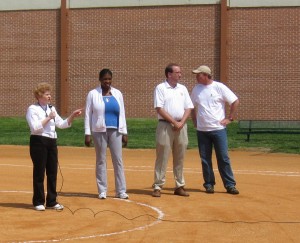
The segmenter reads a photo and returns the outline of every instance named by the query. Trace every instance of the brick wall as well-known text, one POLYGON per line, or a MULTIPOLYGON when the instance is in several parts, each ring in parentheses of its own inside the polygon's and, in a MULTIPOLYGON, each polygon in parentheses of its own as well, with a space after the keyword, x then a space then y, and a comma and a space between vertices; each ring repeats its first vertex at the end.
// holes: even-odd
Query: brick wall
MULTIPOLYGON (((127 117, 155 117, 153 106, 153 88, 164 79, 164 68, 170 62, 175 62, 181 65, 183 73, 182 82, 191 90, 196 81, 190 70, 204 63, 212 67, 215 79, 219 80, 220 5, 200 5, 193 6, 80 9, 69 10, 70 31, 69 62, 69 81, 70 87, 69 112, 84 105, 87 92, 98 85, 98 71, 103 68, 110 68, 113 72, 113 85, 124 93, 127 117)), ((300 32, 299 28, 300 8, 265 8, 229 9, 228 37, 228 86, 237 93, 241 101, 237 118, 268 119, 300 119, 299 108, 300 78, 300 32)), ((23 116, 29 104, 35 101, 31 91, 37 83, 43 81, 51 82, 55 89, 54 95, 55 104, 59 107, 60 55, 60 13, 57 9, 49 11, 24 11, 0 12, 1 29, 0 44, 1 52, 0 65, 0 86, 1 90, 0 105, 0 116, 23 116)))
POLYGON ((153 105, 153 92, 156 85, 164 80, 164 69, 168 63, 175 62, 182 66, 183 74, 182 82, 191 90, 193 86, 194 78, 190 71, 201 63, 206 63, 210 65, 218 65, 219 39, 219 6, 191 7, 155 7, 133 8, 90 9, 74 10, 70 13, 70 33, 71 38, 70 57, 70 78, 72 98, 70 103, 73 109, 77 106, 83 105, 82 98, 86 96, 87 92, 99 84, 98 77, 99 70, 103 68, 110 68, 113 72, 113 85, 121 90, 124 94, 127 117, 155 117, 153 105))
MULTIPOLYGON (((29 105, 35 101, 32 91, 34 86, 39 82, 45 81, 51 83, 55 90, 59 77, 59 65, 60 53, 58 24, 59 18, 58 11, 13 11, 9 12, 0 12, 0 20, 1 24, 0 29, 0 86, 1 93, 0 100, 0 116, 24 116, 29 105)), ((55 101, 57 95, 54 91, 52 95, 55 101)))
POLYGON ((300 21, 300 8, 266 8, 230 9, 229 14, 229 84, 239 95, 241 103, 239 110, 239 117, 245 119, 273 119, 300 120, 300 29, 299 25, 300 21))

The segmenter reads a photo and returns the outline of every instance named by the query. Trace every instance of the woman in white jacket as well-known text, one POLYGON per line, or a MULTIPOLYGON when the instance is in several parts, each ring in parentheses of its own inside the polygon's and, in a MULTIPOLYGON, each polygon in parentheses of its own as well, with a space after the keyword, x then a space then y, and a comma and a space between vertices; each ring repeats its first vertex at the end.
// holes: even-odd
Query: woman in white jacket
POLYGON ((122 154, 122 144, 126 147, 128 139, 127 134, 127 129, 123 96, 121 92, 111 86, 112 80, 112 72, 108 69, 102 69, 99 74, 100 86, 90 91, 87 95, 85 113, 85 146, 91 146, 91 135, 93 139, 96 153, 96 179, 99 196, 99 199, 105 199, 107 192, 107 173, 106 154, 107 146, 110 150, 114 170, 116 194, 116 198, 128 199, 129 197, 126 192, 126 183, 123 165, 122 154))

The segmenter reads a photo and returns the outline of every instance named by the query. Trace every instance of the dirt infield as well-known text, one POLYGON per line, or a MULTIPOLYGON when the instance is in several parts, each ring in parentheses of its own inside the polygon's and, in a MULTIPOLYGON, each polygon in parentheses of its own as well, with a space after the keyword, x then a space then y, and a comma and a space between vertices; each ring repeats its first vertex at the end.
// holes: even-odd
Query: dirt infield
POLYGON ((288 154, 272 154, 261 151, 231 151, 230 154, 237 183, 237 187, 240 191, 240 195, 230 195, 225 192, 219 175, 216 170, 217 183, 214 194, 204 194, 200 162, 197 150, 188 150, 186 159, 185 168, 186 189, 191 195, 187 198, 173 195, 174 189, 174 183, 171 157, 168 165, 167 182, 160 199, 151 197, 153 178, 153 171, 155 155, 155 150, 124 150, 124 158, 129 200, 114 199, 114 179, 112 165, 109 157, 108 170, 109 188, 107 200, 98 200, 95 179, 95 154, 93 148, 83 148, 59 147, 59 159, 61 171, 58 176, 59 200, 66 208, 62 211, 47 210, 43 212, 34 211, 31 204, 32 192, 32 165, 29 155, 29 148, 25 146, 0 146, 0 242, 142 242, 283 242, 300 242, 300 156, 288 154))

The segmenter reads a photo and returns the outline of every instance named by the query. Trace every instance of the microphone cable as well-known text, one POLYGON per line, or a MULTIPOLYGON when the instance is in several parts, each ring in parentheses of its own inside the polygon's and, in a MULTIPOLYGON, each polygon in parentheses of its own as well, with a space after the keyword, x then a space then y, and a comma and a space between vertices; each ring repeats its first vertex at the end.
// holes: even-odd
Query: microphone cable
MULTIPOLYGON (((111 210, 103 210, 95 212, 90 208, 79 208, 73 211, 69 207, 65 206, 63 207, 66 208, 70 211, 72 215, 75 215, 75 213, 81 210, 86 210, 90 211, 95 219, 98 214, 105 212, 110 212, 114 214, 116 214, 125 219, 129 221, 132 221, 145 216, 152 218, 155 220, 163 222, 174 223, 213 223, 234 224, 284 224, 300 224, 300 221, 276 221, 266 220, 246 221, 240 220, 228 221, 215 219, 207 220, 172 220, 164 219, 157 217, 154 216, 150 214, 143 214, 133 217, 130 218, 118 212, 111 210)), ((57 194, 57 199, 59 196, 59 194, 61 194, 64 182, 64 178, 62 172, 59 162, 58 161, 58 166, 62 180, 60 188, 57 194)), ((64 211, 62 210, 56 210, 59 211, 64 211)))

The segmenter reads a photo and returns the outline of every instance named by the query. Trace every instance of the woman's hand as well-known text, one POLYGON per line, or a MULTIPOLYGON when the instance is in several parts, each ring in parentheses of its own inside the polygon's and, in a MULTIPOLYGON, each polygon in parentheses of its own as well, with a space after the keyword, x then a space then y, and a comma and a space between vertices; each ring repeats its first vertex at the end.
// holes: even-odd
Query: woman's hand
POLYGON ((89 135, 85 135, 85 145, 88 147, 92 146, 91 145, 91 136, 89 135))
POLYGON ((122 135, 122 147, 126 147, 128 142, 128 136, 126 135, 122 135))
POLYGON ((74 118, 80 116, 82 113, 83 108, 79 109, 78 109, 74 111, 73 112, 68 118, 68 123, 69 125, 73 122, 74 118))
POLYGON ((72 116, 75 117, 80 116, 82 113, 83 108, 79 109, 78 109, 74 111, 73 110, 72 116))

